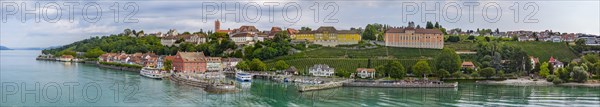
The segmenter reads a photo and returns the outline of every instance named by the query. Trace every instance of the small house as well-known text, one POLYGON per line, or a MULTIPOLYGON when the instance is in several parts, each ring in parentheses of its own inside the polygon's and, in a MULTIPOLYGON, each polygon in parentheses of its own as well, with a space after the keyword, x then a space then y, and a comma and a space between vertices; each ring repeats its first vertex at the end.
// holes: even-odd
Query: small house
POLYGON ((470 69, 468 68, 472 69, 476 69, 476 66, 472 63, 474 62, 468 61, 464 61, 461 65, 462 68, 465 69, 470 69))
POLYGON ((374 78, 375 76, 375 71, 377 70, 370 68, 357 68, 356 73, 356 77, 365 78, 374 78))
POLYGON ((319 76, 328 77, 333 75, 334 73, 334 68, 332 68, 325 64, 316 64, 318 65, 314 65, 314 66, 309 68, 309 74, 315 76, 319 76))

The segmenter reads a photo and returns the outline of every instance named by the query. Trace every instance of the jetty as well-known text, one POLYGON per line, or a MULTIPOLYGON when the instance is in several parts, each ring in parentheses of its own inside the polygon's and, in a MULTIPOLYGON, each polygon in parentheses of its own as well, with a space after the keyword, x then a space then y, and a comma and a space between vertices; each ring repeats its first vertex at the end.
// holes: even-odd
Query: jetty
POLYGON ((207 90, 209 90, 213 92, 236 92, 237 90, 234 84, 233 83, 229 84, 220 83, 201 80, 196 80, 188 78, 185 78, 181 76, 175 75, 171 75, 169 79, 173 82, 177 83, 178 84, 188 85, 191 86, 203 88, 207 90))
POLYGON ((329 89, 339 87, 367 87, 388 88, 454 88, 458 86, 458 82, 450 83, 445 83, 441 81, 406 81, 402 80, 398 81, 388 81, 366 80, 356 80, 349 79, 345 80, 339 81, 334 81, 318 84, 303 84, 298 87, 298 91, 300 92, 313 91, 318 90, 329 89))
POLYGON ((458 86, 458 82, 450 83, 445 83, 441 81, 372 81, 366 80, 368 81, 362 80, 364 81, 357 81, 345 83, 344 86, 351 87, 370 87, 389 88, 454 88, 458 86))
POLYGON ((337 81, 329 82, 321 84, 304 84, 299 86, 298 89, 300 92, 313 91, 318 90, 329 89, 333 88, 342 87, 344 83, 347 83, 352 81, 354 80, 348 79, 350 80, 337 81))

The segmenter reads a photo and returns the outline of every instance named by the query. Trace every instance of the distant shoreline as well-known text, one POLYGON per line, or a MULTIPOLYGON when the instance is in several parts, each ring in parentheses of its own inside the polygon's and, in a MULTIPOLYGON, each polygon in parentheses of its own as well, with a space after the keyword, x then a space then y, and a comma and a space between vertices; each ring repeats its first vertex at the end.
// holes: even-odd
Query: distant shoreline
POLYGON ((535 80, 523 79, 507 79, 509 80, 497 81, 488 80, 480 81, 476 81, 477 84, 492 85, 501 85, 520 86, 567 86, 574 87, 572 86, 585 87, 600 87, 600 83, 575 83, 569 82, 571 83, 554 84, 543 79, 541 80, 533 81, 535 80))

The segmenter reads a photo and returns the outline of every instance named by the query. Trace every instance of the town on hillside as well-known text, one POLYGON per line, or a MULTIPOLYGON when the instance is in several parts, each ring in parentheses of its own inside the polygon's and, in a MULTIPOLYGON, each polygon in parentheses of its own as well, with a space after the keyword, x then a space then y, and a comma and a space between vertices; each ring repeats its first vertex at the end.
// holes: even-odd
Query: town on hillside
POLYGON ((487 79, 494 80, 526 78, 536 85, 539 79, 545 79, 550 83, 558 84, 572 82, 585 83, 589 82, 600 83, 592 80, 600 75, 600 59, 598 55, 600 47, 600 36, 580 33, 563 33, 550 30, 540 31, 504 31, 485 29, 469 30, 453 29, 447 30, 437 23, 428 22, 425 28, 410 22, 405 26, 394 26, 378 24, 370 24, 363 28, 340 29, 333 26, 321 26, 315 29, 304 27, 298 29, 274 27, 264 32, 251 25, 244 25, 234 29, 222 29, 220 21, 216 20, 212 31, 187 32, 179 33, 176 29, 171 29, 165 33, 160 32, 147 34, 143 32, 127 29, 121 34, 105 37, 96 37, 59 48, 44 50, 42 55, 38 56, 37 60, 52 60, 68 62, 79 62, 95 64, 101 67, 138 72, 144 76, 157 79, 166 78, 179 83, 202 87, 229 90, 235 82, 224 82, 223 78, 230 77, 243 82, 250 81, 254 78, 264 78, 282 82, 294 82, 312 85, 301 86, 299 91, 309 91, 344 86, 371 87, 457 87, 456 83, 445 83, 444 80, 476 79, 487 79), (553 49, 543 49, 545 45, 553 49))

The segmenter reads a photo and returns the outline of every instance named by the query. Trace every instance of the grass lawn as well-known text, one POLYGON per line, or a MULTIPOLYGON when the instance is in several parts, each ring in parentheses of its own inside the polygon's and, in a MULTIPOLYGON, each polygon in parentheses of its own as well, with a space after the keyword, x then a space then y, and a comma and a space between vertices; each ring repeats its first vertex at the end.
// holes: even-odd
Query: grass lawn
POLYGON ((528 55, 538 57, 541 63, 542 62, 547 62, 550 58, 552 56, 556 59, 560 60, 560 61, 565 63, 565 64, 569 62, 573 59, 578 58, 578 57, 565 43, 541 42, 506 42, 506 43, 517 46, 521 47, 526 51, 528 55))

